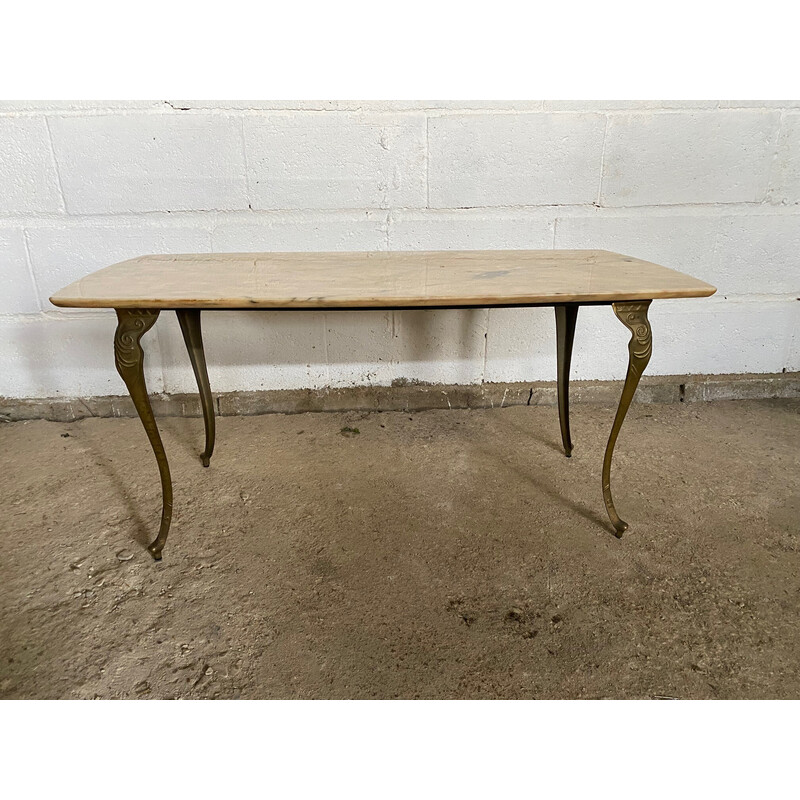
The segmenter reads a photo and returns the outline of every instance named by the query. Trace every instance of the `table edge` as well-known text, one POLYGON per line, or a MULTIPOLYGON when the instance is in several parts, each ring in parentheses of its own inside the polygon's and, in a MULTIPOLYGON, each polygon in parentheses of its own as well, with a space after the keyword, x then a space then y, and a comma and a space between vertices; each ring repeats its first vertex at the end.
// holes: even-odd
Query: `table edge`
POLYGON ((359 309, 387 310, 401 308, 464 308, 521 307, 537 305, 553 305, 563 303, 606 303, 645 300, 680 299, 708 297, 717 291, 716 287, 706 283, 707 288, 697 287, 692 289, 650 292, 645 291, 629 292, 599 292, 583 294, 571 293, 548 295, 527 295, 500 297, 490 300, 485 297, 461 298, 451 301, 445 298, 392 298, 391 302, 354 298, 321 302, 313 299, 290 298, 279 301, 260 301, 244 298, 230 298, 222 300, 196 299, 175 300, 144 298, 121 298, 117 300, 99 300, 90 298, 50 296, 49 300, 54 306, 62 308, 150 308, 157 309, 194 308, 213 310, 263 309, 268 310, 316 310, 359 309))

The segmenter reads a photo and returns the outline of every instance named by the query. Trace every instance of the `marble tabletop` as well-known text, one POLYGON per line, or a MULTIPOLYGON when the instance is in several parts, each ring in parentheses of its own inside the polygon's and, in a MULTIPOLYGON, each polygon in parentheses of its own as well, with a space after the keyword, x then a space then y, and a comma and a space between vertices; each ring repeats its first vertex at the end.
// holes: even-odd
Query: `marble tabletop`
POLYGON ((458 251, 295 252, 158 255, 141 256, 101 269, 67 286, 50 298, 55 306, 101 308, 366 308, 528 305, 573 302, 603 302, 709 296, 716 290, 705 282, 657 264, 605 250, 486 250, 458 251))

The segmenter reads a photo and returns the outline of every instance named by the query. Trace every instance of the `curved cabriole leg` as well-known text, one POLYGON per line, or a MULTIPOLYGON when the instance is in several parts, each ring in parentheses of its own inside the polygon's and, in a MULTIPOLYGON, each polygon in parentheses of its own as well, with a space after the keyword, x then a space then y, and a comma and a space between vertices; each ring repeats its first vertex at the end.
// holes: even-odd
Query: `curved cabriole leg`
POLYGON ((576 320, 579 306, 575 304, 561 304, 555 306, 557 342, 557 371, 558 405, 562 442, 566 457, 571 457, 572 449, 569 420, 569 375, 576 320))
POLYGON ((204 467, 208 467, 215 443, 215 421, 212 396, 207 371, 201 331, 201 313, 199 309, 176 309, 176 313, 197 382, 202 406, 205 430, 205 449, 201 456, 201 460, 204 467))
POLYGON ((624 325, 631 330, 632 335, 629 345, 629 363, 624 387, 605 452, 602 474, 602 485, 604 502, 617 537, 621 537, 622 533, 627 530, 628 524, 620 519, 614 506, 610 486, 610 473, 613 450, 621 427, 639 382, 640 378, 650 359, 652 350, 652 336, 651 329, 647 316, 647 311, 651 301, 618 302, 612 304, 614 312, 624 325))
POLYGON ((173 501, 171 478, 165 450, 153 414, 144 378, 144 355, 140 343, 141 336, 153 326, 159 314, 159 310, 141 309, 117 309, 118 324, 115 336, 114 345, 116 368, 126 385, 146 432, 156 457, 160 474, 162 490, 162 513, 159 533, 155 540, 147 547, 155 560, 160 560, 170 527, 173 501))

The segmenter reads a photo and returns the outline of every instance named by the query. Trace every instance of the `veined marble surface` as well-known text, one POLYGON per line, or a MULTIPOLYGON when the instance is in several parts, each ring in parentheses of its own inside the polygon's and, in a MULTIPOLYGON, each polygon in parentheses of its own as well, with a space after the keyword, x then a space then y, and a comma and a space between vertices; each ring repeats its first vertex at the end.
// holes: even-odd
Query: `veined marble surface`
POLYGON ((710 296, 716 287, 677 271, 625 255, 602 250, 488 250, 482 251, 320 252, 149 255, 131 259, 94 272, 51 296, 52 304, 65 307, 224 308, 369 308, 524 305, 578 302, 615 301, 710 296))

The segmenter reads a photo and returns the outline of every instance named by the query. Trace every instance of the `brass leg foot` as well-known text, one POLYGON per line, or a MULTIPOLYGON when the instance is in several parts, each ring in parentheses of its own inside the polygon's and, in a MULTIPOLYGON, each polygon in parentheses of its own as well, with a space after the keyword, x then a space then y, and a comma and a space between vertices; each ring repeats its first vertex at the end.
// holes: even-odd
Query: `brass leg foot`
POLYGON ((215 441, 215 420, 212 395, 208 377, 201 330, 201 313, 199 309, 177 309, 176 313, 198 385, 203 413, 205 432, 205 449, 201 456, 201 461, 204 467, 208 467, 213 453, 215 441))
POLYGON ((159 310, 139 309, 117 309, 118 324, 115 335, 114 346, 116 368, 126 385, 144 427, 158 463, 162 489, 162 512, 159 533, 148 549, 156 560, 161 559, 161 553, 168 535, 171 521, 173 500, 171 477, 165 450, 153 414, 146 387, 144 375, 144 356, 140 341, 141 337, 153 326, 159 314, 159 310))
POLYGON ((650 300, 612 303, 614 312, 623 324, 630 329, 632 334, 629 344, 629 364, 621 397, 605 452, 602 474, 602 487, 605 506, 618 538, 628 529, 628 524, 620 518, 615 509, 610 486, 610 474, 612 455, 618 435, 642 374, 650 359, 652 351, 652 336, 650 324, 647 318, 647 311, 651 301, 650 300))
POLYGON ((569 414, 569 375, 576 320, 579 306, 573 303, 555 305, 556 328, 557 338, 557 369, 558 405, 562 442, 566 457, 570 458, 573 448, 570 435, 569 414))

